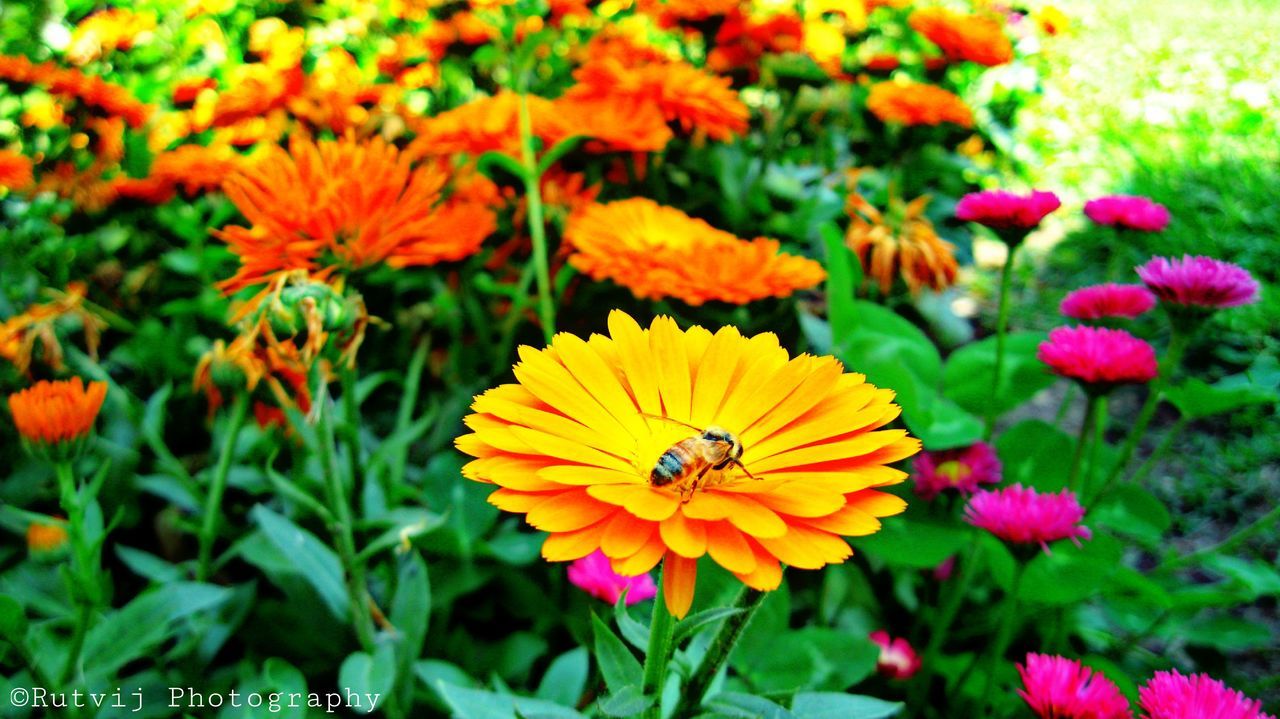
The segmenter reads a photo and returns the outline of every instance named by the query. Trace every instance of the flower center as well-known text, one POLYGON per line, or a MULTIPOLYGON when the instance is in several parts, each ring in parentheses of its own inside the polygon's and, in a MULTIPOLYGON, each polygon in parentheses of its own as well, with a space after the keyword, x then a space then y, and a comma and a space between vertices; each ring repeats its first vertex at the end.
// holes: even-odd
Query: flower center
POLYGON ((949 460, 938 465, 935 471, 937 476, 945 478, 951 486, 957 486, 965 480, 972 474, 972 470, 968 465, 957 460, 949 460))

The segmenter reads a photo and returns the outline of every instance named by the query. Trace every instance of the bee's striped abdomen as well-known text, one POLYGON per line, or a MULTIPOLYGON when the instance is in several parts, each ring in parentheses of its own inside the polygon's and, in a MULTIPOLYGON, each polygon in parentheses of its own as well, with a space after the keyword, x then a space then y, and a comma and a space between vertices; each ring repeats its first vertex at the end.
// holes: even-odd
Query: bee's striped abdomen
POLYGON ((658 460, 651 472, 650 481, 653 486, 664 486, 681 480, 691 472, 696 458, 693 452, 684 446, 686 442, 681 442, 668 449, 658 460))

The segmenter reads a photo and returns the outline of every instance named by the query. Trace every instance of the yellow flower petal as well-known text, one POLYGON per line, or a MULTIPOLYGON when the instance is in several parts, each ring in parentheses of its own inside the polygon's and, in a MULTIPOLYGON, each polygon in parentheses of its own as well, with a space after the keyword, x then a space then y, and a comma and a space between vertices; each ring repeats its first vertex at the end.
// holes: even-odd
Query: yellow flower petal
POLYGON ((714 561, 734 574, 744 574, 754 572, 757 565, 756 556, 743 534, 729 523, 724 521, 706 523, 706 537, 707 551, 714 561))
POLYGON ((549 561, 571 561, 587 556, 599 548, 600 540, 607 522, 603 521, 594 525, 575 531, 550 534, 544 542, 542 549, 542 557, 549 561))
POLYGON ((611 564, 614 571, 623 576, 636 576, 650 571, 663 557, 667 553, 667 548, 656 531, 651 533, 644 545, 633 555, 619 559, 612 559, 611 564))
POLYGON ((590 497, 584 490, 571 490, 557 493, 530 508, 526 515, 526 521, 532 526, 543 531, 554 532, 574 531, 594 524, 618 512, 618 508, 590 497))
POLYGON ((703 355, 694 384, 690 422, 695 426, 701 427, 716 424, 715 415, 725 398, 729 382, 739 362, 743 345, 740 334, 735 328, 726 326, 714 335, 703 355))
POLYGON ((753 472, 768 472, 772 470, 803 467, 833 460, 841 460, 871 453, 891 445, 906 436, 905 430, 886 430, 863 434, 846 440, 822 443, 779 453, 767 458, 752 461, 749 467, 753 472))
POLYGON ((588 487, 589 494, 602 501, 624 507, 630 513, 642 519, 654 521, 661 521, 672 515, 679 505, 679 500, 669 492, 654 489, 647 485, 598 485, 588 487))
POLYGON ((664 409, 664 416, 678 421, 689 422, 691 387, 687 350, 684 337, 673 320, 667 317, 658 317, 652 323, 649 336, 653 360, 656 364, 657 376, 664 409))
POLYGON ((605 555, 612 558, 625 558, 633 555, 640 551, 655 533, 657 526, 654 522, 640 519, 625 511, 620 511, 615 513, 605 530, 601 542, 601 548, 605 555))
POLYGON ((626 376, 630 391, 641 411, 648 414, 661 415, 662 409, 658 383, 657 369, 652 360, 648 335, 631 317, 620 311, 615 310, 609 314, 608 325, 617 348, 619 361, 626 376))
POLYGON ((706 553, 707 545, 706 529, 704 523, 699 520, 686 518, 684 514, 677 512, 670 517, 660 523, 659 528, 662 539, 672 551, 684 557, 695 559, 706 553))

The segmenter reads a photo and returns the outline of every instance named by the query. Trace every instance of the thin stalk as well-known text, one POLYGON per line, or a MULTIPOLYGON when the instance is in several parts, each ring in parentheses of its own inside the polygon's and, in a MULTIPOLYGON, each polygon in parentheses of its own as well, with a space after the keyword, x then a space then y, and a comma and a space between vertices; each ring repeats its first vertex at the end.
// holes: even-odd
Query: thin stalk
POLYGON ((360 440, 360 418, 356 385, 358 380, 357 371, 354 367, 343 367, 340 376, 342 392, 343 420, 343 439, 347 446, 348 471, 355 500, 360 502, 362 482, 360 440))
POLYGON ((331 527, 347 583, 349 606, 355 631, 362 648, 368 653, 374 650, 374 628, 368 605, 369 597, 365 584, 363 563, 359 560, 355 547, 350 501, 339 473, 335 456, 335 439, 328 396, 323 393, 318 399, 322 404, 318 422, 320 457, 329 505, 335 519, 331 527))
POLYGON ((1094 435, 1089 449, 1088 468, 1084 477, 1083 488, 1091 488, 1095 475, 1100 447, 1104 442, 1107 419, 1107 397, 1103 395, 1096 399, 1094 435))
POLYGON ((733 605, 744 610, 726 618, 711 643, 704 658, 683 688, 679 702, 673 715, 675 719, 695 716, 709 687, 727 660, 733 648, 766 596, 765 592, 744 587, 733 605))
POLYGON ((99 598, 98 569, 92 548, 86 540, 84 526, 84 506, 70 460, 60 460, 54 465, 60 493, 60 503, 67 516, 68 531, 72 554, 71 577, 71 594, 77 609, 76 617, 68 653, 60 677, 60 684, 66 684, 75 673, 92 617, 93 609, 99 598))
POLYGON ((952 626, 974 577, 977 557, 977 541, 971 541, 967 552, 960 560, 960 573, 955 582, 948 585, 949 591, 936 621, 923 655, 920 676, 916 679, 911 700, 914 709, 920 710, 922 701, 927 700, 930 681, 937 666, 939 656, 952 626))
POLYGON ((642 690, 644 695, 654 697, 655 701, 645 712, 645 719, 660 719, 663 690, 673 648, 673 638, 676 621, 667 608, 662 589, 662 576, 658 581, 658 592, 654 599, 654 604, 651 617, 649 640, 644 666, 642 690))
POLYGON ((1085 448, 1089 443, 1091 430, 1095 422, 1095 416, 1098 411, 1098 397, 1090 395, 1087 400, 1085 415, 1081 423, 1073 456, 1067 484, 1067 488, 1074 492, 1079 492, 1078 481, 1085 454, 1085 448))
POLYGON ((519 122, 523 176, 528 207, 528 222, 532 243, 533 257, 539 296, 539 313, 545 339, 549 344, 555 333, 555 314, 549 270, 548 251, 542 200, 540 192, 540 175, 534 150, 531 121, 526 94, 520 93, 519 122))
POLYGON ((990 440, 994 431, 997 413, 996 408, 996 401, 1000 394, 1002 374, 1003 370, 1007 328, 1009 313, 1009 297, 1012 281, 1012 268, 1017 245, 1008 244, 1008 252, 1002 270, 999 294, 996 333, 996 353, 993 377, 992 397, 986 409, 984 438, 990 440))
POLYGON ((1161 564, 1159 569, 1165 571, 1201 561, 1215 555, 1230 552, 1254 536, 1269 530, 1272 526, 1280 522, 1280 505, 1278 505, 1264 515, 1247 526, 1239 530, 1218 544, 1172 559, 1161 564))
POLYGON ((1150 473, 1158 462, 1168 451, 1174 442, 1186 428, 1190 421, 1188 417, 1184 416, 1178 419, 1175 424, 1166 434, 1162 441, 1153 452, 1138 468, 1130 480, 1134 485, 1140 485, 1150 473))
POLYGON ((998 662, 1005 654, 1011 640, 1018 609, 1019 591, 1025 568, 1022 564, 1018 564, 1015 568, 1011 586, 1001 611, 1001 619, 995 643, 987 660, 987 675, 984 689, 980 715, 987 716, 986 710, 990 706, 991 694, 995 683, 994 679, 998 662))
POLYGON ((211 572, 212 549, 218 533, 218 523, 221 517, 222 503, 238 437, 247 417, 248 397, 246 393, 239 393, 234 401, 230 412, 224 440, 206 498, 198 539, 198 553, 196 577, 199 582, 207 581, 211 572))
POLYGON ((1157 379, 1151 383, 1147 397, 1125 443, 1122 447, 1119 458, 1107 477, 1104 487, 1109 488, 1125 470, 1145 433, 1154 415, 1165 388, 1170 384, 1173 374, 1179 365, 1191 338, 1190 333, 1180 330, 1176 323, 1165 358, 1161 362, 1157 379))

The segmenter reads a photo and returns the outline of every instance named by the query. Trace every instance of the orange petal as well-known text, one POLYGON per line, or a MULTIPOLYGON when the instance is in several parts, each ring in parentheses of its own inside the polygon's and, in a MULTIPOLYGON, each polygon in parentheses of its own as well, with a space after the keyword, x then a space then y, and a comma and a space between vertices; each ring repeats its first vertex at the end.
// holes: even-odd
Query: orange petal
POLYGON ((537 473, 545 466, 546 459, 528 459, 521 457, 497 456, 489 458, 478 459, 469 464, 470 469, 464 471, 464 476, 472 475, 477 476, 508 489, 523 491, 550 491, 567 489, 563 485, 540 478, 537 473))
MULTIPOLYGON (((787 532, 787 525, 778 515, 748 495, 711 490, 704 492, 714 498, 702 504, 705 508, 716 510, 710 513, 716 516, 706 518, 727 519, 736 527, 749 535, 757 537, 781 537, 787 532)), ((686 516, 700 518, 689 512, 689 505, 685 505, 684 510, 686 516)))
POLYGON ((806 519, 805 523, 817 529, 844 536, 862 536, 875 533, 881 528, 881 524, 877 518, 854 505, 850 504, 829 516, 806 519))
POLYGON ((753 472, 767 472, 774 470, 803 467, 829 461, 860 457, 892 445, 906 436, 906 430, 885 430, 858 435, 850 439, 816 444, 779 453, 767 458, 753 459, 749 466, 753 472))
POLYGON ((792 524, 783 537, 773 538, 758 538, 759 544, 782 562, 803 569, 818 569, 829 563, 840 563, 853 554, 852 550, 842 538, 828 533, 792 524))
POLYGON ((752 494, 754 499, 777 513, 800 517, 818 517, 828 515, 838 510, 845 505, 844 496, 817 485, 800 482, 793 482, 774 492, 752 494))
POLYGON ((560 492, 544 492, 536 493, 500 488, 490 494, 487 499, 489 503, 505 511, 522 514, 527 512, 538 504, 550 497, 554 496, 560 492))
POLYGON ((706 523, 706 536, 707 550, 713 560, 726 569, 737 574, 748 574, 755 571, 757 563, 755 555, 743 534, 729 523, 721 521, 706 523))
POLYGON ((794 390, 776 405, 771 408, 748 429, 743 430, 741 439, 746 446, 751 446, 802 415, 831 394, 838 378, 843 373, 843 367, 835 358, 824 357, 811 359, 809 372, 794 390))
POLYGON ((520 426, 512 426, 509 432, 536 450, 527 453, 540 454, 561 459, 570 462, 593 465, 625 472, 633 469, 630 463, 613 454, 608 454, 584 445, 542 431, 520 426))
POLYGON ((607 452, 613 451, 617 445, 616 441, 563 415, 529 407, 500 398, 486 396, 477 400, 473 407, 476 412, 484 412, 508 422, 541 430, 565 439, 583 444, 607 452))
POLYGON ((577 530, 595 523, 619 511, 617 507, 594 499, 581 490, 556 493, 528 510, 526 520, 530 525, 540 530, 550 532, 561 532, 577 530))
POLYGON ((574 464, 570 465, 558 464, 549 466, 544 466, 537 470, 537 474, 540 479, 562 485, 572 485, 583 486, 613 484, 641 484, 644 480, 634 472, 627 472, 595 466, 574 464))
POLYGON ((679 500, 671 493, 655 489, 647 485, 596 485, 588 487, 588 493, 599 500, 620 506, 639 518, 654 521, 661 521, 672 515, 680 505, 679 500))
POLYGON ((782 579, 782 569, 777 559, 753 540, 746 538, 756 558, 756 568, 750 572, 736 574, 737 578, 751 588, 762 591, 771 591, 779 587, 782 579))
POLYGON ((670 551, 666 556, 663 569, 663 582, 664 598, 668 611, 679 620, 688 613, 694 597, 697 569, 697 560, 682 557, 670 551))
POLYGON ((904 511, 907 505, 906 501, 895 495, 883 492, 871 490, 865 490, 845 497, 848 504, 877 517, 882 517, 895 515, 904 511))
POLYGON ((607 521, 603 521, 577 531, 550 534, 544 542, 542 549, 542 557, 549 561, 569 561, 585 557, 599 548, 601 538, 607 521))
POLYGON ((684 514, 677 512, 670 517, 662 521, 659 527, 662 539, 672 551, 684 557, 695 559, 706 553, 707 545, 707 537, 704 523, 698 520, 686 518, 684 514))
POLYGON ((654 522, 640 519, 625 511, 618 511, 614 516, 606 528, 601 541, 601 548, 606 556, 620 558, 624 558, 635 554, 648 542, 657 526, 654 522))
POLYGON ((623 576, 636 576, 649 571, 658 563, 667 552, 667 547, 657 532, 653 532, 645 543, 635 554, 621 559, 613 558, 611 564, 614 571, 623 576))
MULTIPOLYGON (((736 376, 719 413, 720 424, 734 431, 740 431, 759 415, 748 413, 755 405, 754 398, 761 388, 774 386, 773 380, 788 364, 788 353, 779 347, 775 336, 767 334, 754 337, 750 340, 743 364, 745 368, 740 377, 736 376)), ((793 384, 775 397, 780 401, 792 388, 793 384)), ((795 384, 801 380, 797 376, 795 384)))

